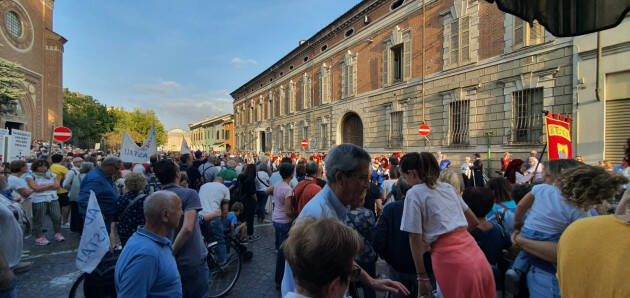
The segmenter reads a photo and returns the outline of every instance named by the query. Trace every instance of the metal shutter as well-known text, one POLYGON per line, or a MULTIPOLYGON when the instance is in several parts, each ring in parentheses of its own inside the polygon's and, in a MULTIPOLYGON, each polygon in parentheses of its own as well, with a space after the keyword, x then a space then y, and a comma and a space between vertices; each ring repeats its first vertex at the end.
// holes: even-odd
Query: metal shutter
POLYGON ((606 101, 605 135, 605 150, 604 155, 605 159, 616 164, 620 163, 624 156, 624 147, 628 138, 630 138, 630 98, 623 99, 611 100, 606 101))

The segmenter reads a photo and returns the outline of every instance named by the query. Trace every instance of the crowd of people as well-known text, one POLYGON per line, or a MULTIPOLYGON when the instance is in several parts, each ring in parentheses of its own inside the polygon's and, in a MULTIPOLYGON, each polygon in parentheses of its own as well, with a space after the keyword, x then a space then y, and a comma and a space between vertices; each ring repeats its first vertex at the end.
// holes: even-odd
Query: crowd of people
MULTIPOLYGON (((165 296, 172 297, 206 297, 209 287, 206 242, 226 243, 228 236, 250 246, 262 237, 255 229, 255 223, 269 223, 274 227, 276 256, 275 285, 284 297, 376 297, 376 292, 388 292, 394 297, 587 297, 630 292, 622 276, 628 270, 615 265, 627 256, 620 236, 629 233, 627 208, 630 203, 630 150, 617 168, 604 161, 598 166, 587 165, 578 159, 543 161, 535 150, 526 159, 514 159, 506 152, 496 177, 489 178, 479 154, 466 158, 459 168, 444 153, 411 153, 372 157, 363 148, 343 143, 324 154, 259 154, 244 152, 171 152, 152 156, 147 164, 125 163, 113 154, 84 151, 44 154, 27 161, 16 160, 5 166, 10 172, 2 181, 0 211, 3 235, 0 259, 0 291, 14 291, 16 280, 12 273, 30 265, 21 261, 23 232, 37 245, 51 245, 51 240, 64 242, 66 233, 80 233, 91 190, 95 193, 113 249, 123 249, 116 264, 114 284, 119 297, 165 296), (376 270, 379 258, 387 264, 388 271, 376 270), (47 217, 52 223, 52 232, 43 228, 47 217), (584 271, 582 263, 595 267, 584 271)), ((218 249, 219 264, 226 260, 226 251, 218 249)))

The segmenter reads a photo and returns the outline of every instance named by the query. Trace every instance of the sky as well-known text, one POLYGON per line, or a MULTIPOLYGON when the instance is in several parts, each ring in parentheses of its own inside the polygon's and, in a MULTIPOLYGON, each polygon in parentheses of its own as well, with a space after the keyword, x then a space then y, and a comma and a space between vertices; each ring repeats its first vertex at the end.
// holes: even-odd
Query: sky
POLYGON ((359 0, 234 0, 230 1, 200 0, 118 0, 108 1, 86 0, 57 0, 55 4, 53 30, 66 38, 63 61, 63 84, 65 88, 92 96, 107 106, 121 107, 130 110, 134 108, 154 110, 166 129, 181 128, 187 130, 188 124, 209 117, 233 112, 230 93, 269 67, 298 46, 299 40, 306 40, 359 2, 359 0))

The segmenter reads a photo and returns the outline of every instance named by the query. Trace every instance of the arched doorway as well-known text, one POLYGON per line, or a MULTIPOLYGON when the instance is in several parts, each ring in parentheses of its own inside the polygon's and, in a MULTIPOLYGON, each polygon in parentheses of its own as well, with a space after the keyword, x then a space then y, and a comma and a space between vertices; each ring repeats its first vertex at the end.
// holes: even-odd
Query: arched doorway
POLYGON ((342 135, 342 143, 351 143, 363 148, 363 125, 361 120, 358 114, 352 112, 345 115, 342 121, 341 127, 342 135))

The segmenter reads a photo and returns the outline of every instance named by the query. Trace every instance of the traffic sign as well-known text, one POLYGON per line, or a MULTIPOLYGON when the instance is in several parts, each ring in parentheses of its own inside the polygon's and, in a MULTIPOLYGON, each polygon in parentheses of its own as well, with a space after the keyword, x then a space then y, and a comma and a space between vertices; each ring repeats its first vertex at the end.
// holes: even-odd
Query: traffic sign
POLYGON ((308 148, 308 140, 304 139, 303 139, 301 143, 302 147, 306 148, 307 146, 308 148))
POLYGON ((66 127, 60 126, 62 127, 56 127, 53 132, 53 138, 58 141, 61 142, 65 142, 71 139, 72 135, 72 133, 70 129, 66 127))
POLYGON ((431 130, 429 126, 425 124, 422 125, 421 124, 418 130, 419 134, 423 136, 426 136, 430 134, 431 130))

